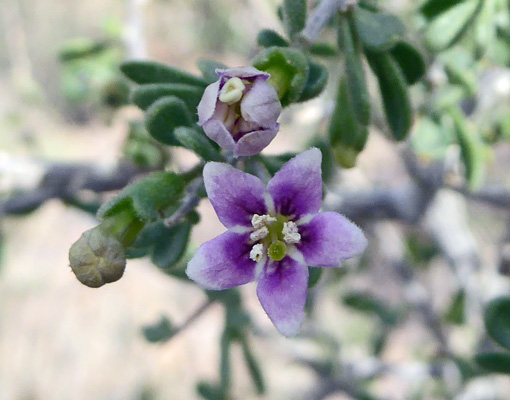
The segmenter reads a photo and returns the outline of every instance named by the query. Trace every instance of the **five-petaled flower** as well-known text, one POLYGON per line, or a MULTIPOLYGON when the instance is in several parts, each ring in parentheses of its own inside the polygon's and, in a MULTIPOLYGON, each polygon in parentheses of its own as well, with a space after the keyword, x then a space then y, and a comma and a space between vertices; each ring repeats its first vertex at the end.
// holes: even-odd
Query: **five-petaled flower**
POLYGON ((220 70, 215 70, 220 79, 207 87, 198 108, 199 123, 203 128, 207 136, 223 148, 233 152, 235 157, 244 156, 251 156, 257 154, 271 142, 277 133, 279 128, 277 121, 282 109, 276 90, 267 80, 271 75, 251 67, 244 67, 220 70))
POLYGON ((208 196, 220 220, 228 231, 205 243, 199 248, 187 266, 187 275, 202 287, 211 290, 223 290, 258 280, 257 294, 262 306, 277 329, 285 336, 292 336, 298 333, 303 320, 308 284, 308 266, 319 267, 338 267, 341 261, 360 254, 366 247, 366 238, 359 228, 340 214, 333 212, 319 212, 322 201, 321 152, 314 148, 295 157, 285 164, 268 183, 267 188, 259 178, 234 168, 228 164, 212 162, 207 163, 204 169, 204 181, 208 196))

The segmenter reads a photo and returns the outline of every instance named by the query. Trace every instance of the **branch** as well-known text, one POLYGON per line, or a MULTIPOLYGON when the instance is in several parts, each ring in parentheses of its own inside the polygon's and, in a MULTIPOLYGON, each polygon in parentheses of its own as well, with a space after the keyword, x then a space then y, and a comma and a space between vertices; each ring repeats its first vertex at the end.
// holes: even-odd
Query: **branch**
POLYGON ((198 205, 200 201, 199 193, 203 187, 203 178, 198 178, 188 186, 188 192, 183 201, 181 205, 172 215, 162 221, 167 228, 170 228, 180 223, 185 218, 187 214, 195 209, 198 205))

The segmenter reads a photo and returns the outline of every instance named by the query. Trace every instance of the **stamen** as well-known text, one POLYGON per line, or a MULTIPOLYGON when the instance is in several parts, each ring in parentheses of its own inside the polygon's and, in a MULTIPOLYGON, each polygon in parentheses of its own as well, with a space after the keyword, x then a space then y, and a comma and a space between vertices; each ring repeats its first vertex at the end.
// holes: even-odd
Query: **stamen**
POLYGON ((299 243, 301 239, 301 235, 299 234, 297 226, 294 222, 290 221, 284 223, 282 231, 283 237, 284 242, 288 244, 294 244, 299 243))
POLYGON ((250 259, 251 259, 256 262, 260 261, 264 254, 264 248, 262 244, 255 244, 250 252, 250 259))
POLYGON ((256 229, 262 228, 264 226, 269 223, 272 223, 277 221, 277 219, 268 215, 262 215, 254 214, 251 221, 253 227, 256 229))
POLYGON ((258 241, 265 238, 269 233, 269 231, 267 227, 266 226, 262 226, 262 227, 258 229, 250 234, 250 240, 253 241, 258 241))
POLYGON ((226 103, 230 105, 234 104, 240 101, 244 93, 245 86, 241 79, 237 77, 233 77, 228 80, 224 85, 221 91, 219 98, 220 102, 226 103))

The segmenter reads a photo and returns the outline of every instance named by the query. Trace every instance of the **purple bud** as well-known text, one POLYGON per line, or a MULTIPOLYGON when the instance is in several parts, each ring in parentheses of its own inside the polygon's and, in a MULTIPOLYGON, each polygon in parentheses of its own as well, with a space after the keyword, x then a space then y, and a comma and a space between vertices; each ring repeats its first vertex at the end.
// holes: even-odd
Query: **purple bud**
POLYGON ((207 87, 198 108, 199 123, 203 128, 207 136, 225 149, 233 152, 235 157, 256 155, 272 141, 279 129, 277 121, 282 108, 275 88, 267 82, 269 75, 252 67, 215 70, 220 79, 207 87))

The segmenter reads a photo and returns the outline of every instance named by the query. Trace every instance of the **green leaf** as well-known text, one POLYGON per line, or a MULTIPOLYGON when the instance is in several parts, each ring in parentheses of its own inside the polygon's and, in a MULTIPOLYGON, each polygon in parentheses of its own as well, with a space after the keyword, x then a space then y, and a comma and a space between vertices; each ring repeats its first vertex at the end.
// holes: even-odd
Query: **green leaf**
POLYGON ((412 125, 413 115, 412 106, 404 76, 397 63, 388 53, 376 53, 366 52, 370 66, 377 77, 387 120, 394 139, 398 141, 404 140, 410 131, 412 125))
POLYGON ((95 56, 99 54, 108 49, 108 42, 99 42, 91 40, 87 38, 76 38, 67 41, 64 45, 59 51, 58 57, 60 62, 68 62, 81 59, 95 56))
POLYGON ((475 97, 479 91, 478 88, 478 79, 474 72, 469 68, 464 69, 452 63, 445 63, 444 68, 450 82, 450 83, 455 84, 461 86, 464 90, 465 94, 472 97, 475 97))
POLYGON ((327 68, 320 64, 310 62, 309 67, 309 71, 308 80, 298 101, 299 102, 303 102, 314 98, 321 94, 327 84, 328 80, 328 72, 327 68))
POLYGON ((459 108, 450 110, 450 115, 453 121, 457 138, 461 151, 461 157, 464 165, 466 178, 468 185, 471 189, 475 189, 479 188, 484 178, 485 173, 484 144, 478 134, 469 124, 465 116, 459 108))
POLYGON ((152 250, 151 259, 154 264, 160 268, 166 270, 174 266, 183 256, 187 247, 192 226, 189 222, 185 222, 171 228, 165 228, 163 235, 159 239, 152 250))
POLYGON ((206 137, 204 133, 192 128, 184 127, 179 127, 174 130, 175 139, 184 147, 194 152, 206 161, 223 161, 222 157, 210 140, 206 137))
POLYGON ((497 4, 497 0, 484 0, 475 26, 475 36, 476 48, 478 57, 483 57, 491 45, 497 38, 497 29, 496 18, 498 13, 497 4))
POLYGON ((146 128, 153 138, 166 145, 178 146, 179 142, 174 138, 174 129, 181 126, 192 126, 192 117, 185 104, 182 100, 174 96, 169 96, 160 99, 150 106, 146 113, 145 120, 146 128))
POLYGON ((128 186, 115 198, 102 205, 98 212, 98 217, 103 219, 115 216, 122 212, 133 212, 139 218, 147 222, 157 218, 160 212, 177 203, 182 195, 184 189, 185 183, 184 179, 180 176, 170 172, 160 171, 152 174, 128 186))
POLYGON ((510 350, 510 297, 506 296, 504 297, 500 297, 490 301, 485 311, 484 319, 486 328, 489 335, 500 345, 510 350))
POLYGON ((402 40, 405 34, 405 27, 398 17, 393 15, 380 12, 372 12, 357 6, 354 12, 355 22, 360 39, 364 47, 370 51, 383 52, 391 50, 398 42, 402 40))
POLYGON ((310 53, 316 56, 323 57, 335 57, 339 54, 338 48, 328 43, 314 43, 310 48, 310 53))
POLYGON ((259 33, 257 37, 257 44, 265 48, 274 46, 279 47, 288 47, 289 43, 281 36, 276 32, 272 30, 266 29, 262 29, 259 33))
POLYGON ((464 290, 460 288, 455 295, 447 311, 444 316, 444 319, 449 323, 457 325, 461 325, 465 323, 465 306, 466 298, 464 290))
POLYGON ((273 175, 280 170, 284 163, 288 162, 289 160, 297 155, 296 153, 285 153, 280 155, 274 156, 260 156, 260 160, 271 175, 273 175))
POLYGON ((348 87, 348 91, 352 104, 352 109, 355 114, 358 121, 363 125, 368 125, 370 121, 370 97, 368 91, 365 74, 361 57, 361 48, 359 40, 353 27, 352 14, 340 14, 337 37, 340 50, 344 56, 345 62, 346 83, 348 87))
POLYGON ((438 51, 444 50, 450 47, 460 40, 463 34, 469 26, 479 9, 481 4, 481 0, 465 0, 443 12, 430 23, 425 34, 426 41, 433 50, 438 51))
POLYGON ((256 389, 258 395, 263 395, 266 391, 263 377, 258 361, 255 359, 245 335, 242 335, 240 339, 243 355, 247 364, 248 370, 251 376, 256 389))
POLYGON ((347 306, 355 310, 363 313, 375 315, 379 317, 381 321, 388 325, 395 325, 398 320, 398 313, 393 309, 386 305, 386 304, 367 293, 357 292, 352 292, 346 294, 343 298, 343 303, 347 306))
POLYGON ((200 87, 182 84, 147 84, 134 89, 131 94, 131 99, 133 103, 143 110, 145 110, 158 100, 164 97, 173 96, 182 100, 193 114, 196 114, 196 109, 202 97, 204 90, 200 87))
POLYGON ((432 19, 440 14, 445 12, 450 8, 466 0, 427 0, 420 8, 420 12, 428 19, 432 19))
POLYGON ((170 320, 165 316, 161 316, 160 320, 156 323, 152 325, 147 325, 142 328, 142 332, 146 340, 151 343, 160 343, 165 342, 171 338, 174 332, 174 329, 170 320))
POLYGON ((308 288, 311 288, 315 286, 319 281, 322 275, 323 269, 324 268, 316 267, 308 267, 309 275, 308 284, 308 288))
POLYGON ((308 80, 309 66, 306 56, 301 51, 292 48, 278 47, 271 47, 262 51, 254 61, 253 65, 260 70, 269 73, 272 77, 267 81, 275 87, 279 96, 281 102, 284 107, 294 102, 298 101, 308 80))
POLYGON ((482 353, 475 356, 476 363, 486 370, 494 373, 505 374, 510 374, 510 354, 506 353, 482 353))
POLYGON ((223 392, 220 386, 216 384, 212 384, 207 382, 202 381, 197 384, 197 389, 198 394, 207 400, 226 400, 223 392))
POLYGON ((220 386, 223 393, 225 395, 227 394, 230 388, 231 384, 231 363, 230 352, 231 346, 233 339, 231 331, 229 329, 225 329, 221 337, 220 344, 220 386))
POLYGON ((121 64, 120 68, 124 75, 134 82, 140 84, 168 83, 188 84, 203 87, 207 86, 207 82, 201 78, 188 73, 157 62, 149 61, 128 61, 121 64))
POLYGON ((285 30, 289 38, 294 39, 298 33, 300 33, 303 29, 305 27, 307 14, 307 7, 306 0, 284 0, 283 5, 283 22, 285 30))
POLYGON ((415 47, 405 42, 398 42, 391 51, 392 56, 398 64, 404 75, 408 84, 412 85, 418 82, 426 73, 426 65, 422 55, 415 47))
POLYGON ((229 68, 222 63, 216 61, 210 60, 201 59, 197 61, 197 66, 206 82, 210 84, 211 83, 216 82, 219 78, 215 71, 218 69, 224 69, 229 68))

